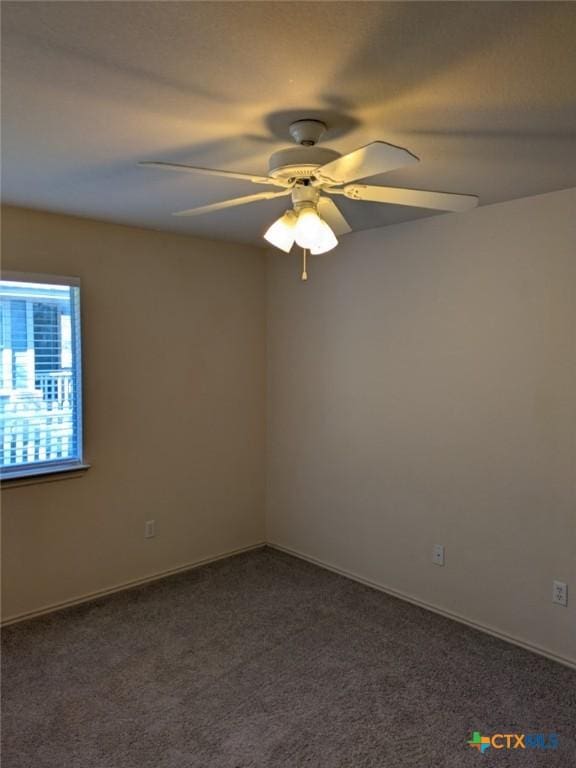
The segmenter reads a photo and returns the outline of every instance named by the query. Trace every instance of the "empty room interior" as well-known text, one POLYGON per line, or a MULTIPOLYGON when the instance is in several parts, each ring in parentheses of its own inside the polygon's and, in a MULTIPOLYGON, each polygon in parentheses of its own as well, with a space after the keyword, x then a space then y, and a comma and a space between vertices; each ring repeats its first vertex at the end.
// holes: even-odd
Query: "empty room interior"
POLYGON ((139 2, 2 2, 2 270, 0 284, 0 466, 2 482, 2 768, 465 768, 487 764, 509 768, 572 768, 576 760, 576 2, 139 2))

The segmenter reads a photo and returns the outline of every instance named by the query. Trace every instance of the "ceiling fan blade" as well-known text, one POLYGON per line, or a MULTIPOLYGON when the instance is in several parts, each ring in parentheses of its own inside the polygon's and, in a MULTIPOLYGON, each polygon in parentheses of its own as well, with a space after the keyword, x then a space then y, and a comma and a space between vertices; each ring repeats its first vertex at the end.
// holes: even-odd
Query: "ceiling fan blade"
POLYGON ((334 201, 326 197, 320 197, 318 203, 318 211, 322 219, 324 219, 336 235, 342 235, 352 231, 350 226, 334 202, 334 201))
POLYGON ((207 213, 254 202, 286 196, 292 192, 289 188, 280 192, 262 192, 247 196, 227 200, 206 205, 173 213, 174 216, 192 216, 200 214, 207 213))
POLYGON ((390 171, 408 165, 419 162, 418 158, 407 150, 381 141, 376 141, 341 157, 331 161, 322 166, 317 170, 316 174, 321 180, 336 184, 343 184, 390 171))
POLYGON ((476 195, 449 193, 389 187, 362 185, 346 185, 342 191, 345 196, 351 199, 439 210, 458 212, 470 210, 478 205, 479 199, 476 195))
POLYGON ((270 177, 244 173, 199 167, 195 167, 183 164, 152 161, 142 161, 137 164, 146 167, 151 167, 168 170, 224 177, 250 181, 259 184, 270 184, 280 186, 284 186, 276 180, 270 177))

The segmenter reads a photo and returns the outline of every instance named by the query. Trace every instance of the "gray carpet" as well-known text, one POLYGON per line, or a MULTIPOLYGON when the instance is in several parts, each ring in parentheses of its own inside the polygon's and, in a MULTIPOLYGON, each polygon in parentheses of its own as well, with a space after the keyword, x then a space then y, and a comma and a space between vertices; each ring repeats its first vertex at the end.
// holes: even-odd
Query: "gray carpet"
POLYGON ((3 768, 417 768, 461 768, 482 766, 570 768, 576 765, 576 672, 557 664, 283 554, 267 549, 239 556, 146 586, 3 630, 3 768), (483 756, 465 744, 472 732, 553 732, 559 735, 558 750, 488 751, 483 756))

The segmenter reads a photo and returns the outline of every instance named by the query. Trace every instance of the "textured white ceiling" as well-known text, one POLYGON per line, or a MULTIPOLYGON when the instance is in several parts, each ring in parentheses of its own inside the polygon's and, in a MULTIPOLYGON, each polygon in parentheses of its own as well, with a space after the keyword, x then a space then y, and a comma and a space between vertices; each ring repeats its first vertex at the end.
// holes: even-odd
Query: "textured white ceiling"
MULTIPOLYGON (((576 3, 436 2, 6 2, 2 3, 3 76, 3 200, 14 204, 223 239, 259 243, 262 231, 285 207, 285 202, 271 201, 188 219, 171 218, 170 212, 261 190, 248 183, 139 168, 137 160, 165 160, 258 173, 266 172, 268 155, 288 144, 287 124, 298 117, 324 117, 331 127, 325 143, 343 153, 379 138, 406 147, 421 158, 420 164, 372 180, 389 185, 479 194, 482 205, 576 185, 576 3)), ((337 200, 355 230, 430 215, 415 209, 337 200)))

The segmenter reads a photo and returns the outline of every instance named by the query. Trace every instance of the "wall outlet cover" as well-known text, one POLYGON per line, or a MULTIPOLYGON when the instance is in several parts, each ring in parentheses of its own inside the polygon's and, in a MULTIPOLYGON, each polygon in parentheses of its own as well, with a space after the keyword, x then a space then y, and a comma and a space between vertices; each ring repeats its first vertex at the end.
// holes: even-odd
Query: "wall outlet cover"
POLYGON ((552 603, 565 607, 567 606, 567 585, 565 582, 554 580, 553 582, 553 586, 552 603))
POLYGON ((436 544, 433 549, 433 563, 440 566, 444 566, 445 562, 445 554, 444 545, 436 544))

